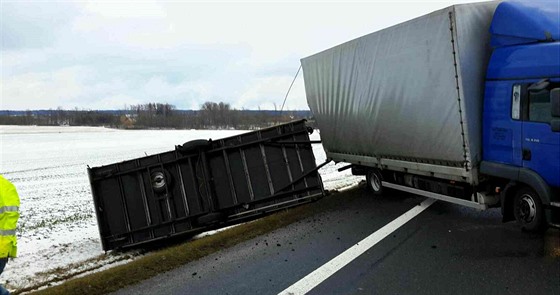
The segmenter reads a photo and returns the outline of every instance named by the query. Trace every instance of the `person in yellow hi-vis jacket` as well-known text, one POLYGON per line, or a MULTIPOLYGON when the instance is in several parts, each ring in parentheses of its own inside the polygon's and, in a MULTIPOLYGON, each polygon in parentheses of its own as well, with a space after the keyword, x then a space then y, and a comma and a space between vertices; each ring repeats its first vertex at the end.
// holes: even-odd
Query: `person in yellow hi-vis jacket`
MULTIPOLYGON (((17 255, 17 250, 16 227, 19 216, 19 211, 20 201, 15 186, 1 175, 0 176, 0 274, 2 273, 9 258, 15 258, 17 255)), ((0 295, 9 294, 9 292, 0 284, 0 295)))

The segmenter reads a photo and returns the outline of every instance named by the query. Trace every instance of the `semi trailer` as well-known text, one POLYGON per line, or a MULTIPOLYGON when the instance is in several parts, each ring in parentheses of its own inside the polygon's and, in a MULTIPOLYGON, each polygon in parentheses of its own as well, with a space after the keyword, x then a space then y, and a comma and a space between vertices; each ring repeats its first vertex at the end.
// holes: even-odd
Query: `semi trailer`
POLYGON ((557 1, 495 1, 452 6, 344 43, 301 60, 307 100, 321 134, 322 143, 328 159, 350 163, 354 175, 366 175, 368 185, 377 195, 387 188, 399 190, 479 209, 501 207, 504 221, 516 220, 524 230, 537 231, 549 225, 560 226, 560 194, 560 11, 557 1))

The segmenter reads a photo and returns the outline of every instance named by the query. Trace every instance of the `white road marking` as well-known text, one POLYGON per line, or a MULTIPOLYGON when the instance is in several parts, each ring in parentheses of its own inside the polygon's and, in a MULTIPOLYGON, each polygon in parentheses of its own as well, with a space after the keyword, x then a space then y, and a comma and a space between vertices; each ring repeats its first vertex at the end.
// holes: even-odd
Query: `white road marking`
POLYGON ((429 198, 416 206, 364 239, 342 253, 286 289, 280 292, 279 295, 283 295, 304 294, 308 292, 369 249, 426 209, 437 200, 429 198))

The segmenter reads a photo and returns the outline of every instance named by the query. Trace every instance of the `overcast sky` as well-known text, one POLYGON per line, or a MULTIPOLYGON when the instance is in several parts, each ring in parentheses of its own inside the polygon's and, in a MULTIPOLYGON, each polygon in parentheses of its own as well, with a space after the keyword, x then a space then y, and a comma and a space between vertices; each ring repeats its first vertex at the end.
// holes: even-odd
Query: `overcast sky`
MULTIPOLYGON (((67 109, 121 109, 128 105, 150 102, 170 103, 181 109, 199 109, 204 101, 226 102, 238 109, 273 109, 280 106, 298 68, 300 59, 352 39, 457 3, 477 1, 433 1, 307 2, 229 2, 145 1, 78 1, 12 1, 0 0, 1 70, 1 85, 0 109, 20 110, 31 109, 54 109, 61 107, 67 109)), ((288 97, 285 109, 308 109, 305 97, 302 73, 300 73, 288 97)))

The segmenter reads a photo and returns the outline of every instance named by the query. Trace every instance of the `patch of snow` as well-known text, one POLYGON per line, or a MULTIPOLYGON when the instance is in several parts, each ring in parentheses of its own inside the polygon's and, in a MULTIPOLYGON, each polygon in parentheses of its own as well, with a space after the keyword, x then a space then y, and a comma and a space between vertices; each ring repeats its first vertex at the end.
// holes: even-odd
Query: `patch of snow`
POLYGON ((220 232, 236 227, 245 223, 239 223, 241 224, 237 224, 209 231, 201 233, 192 237, 193 240, 199 239, 208 236, 213 235, 220 232))

